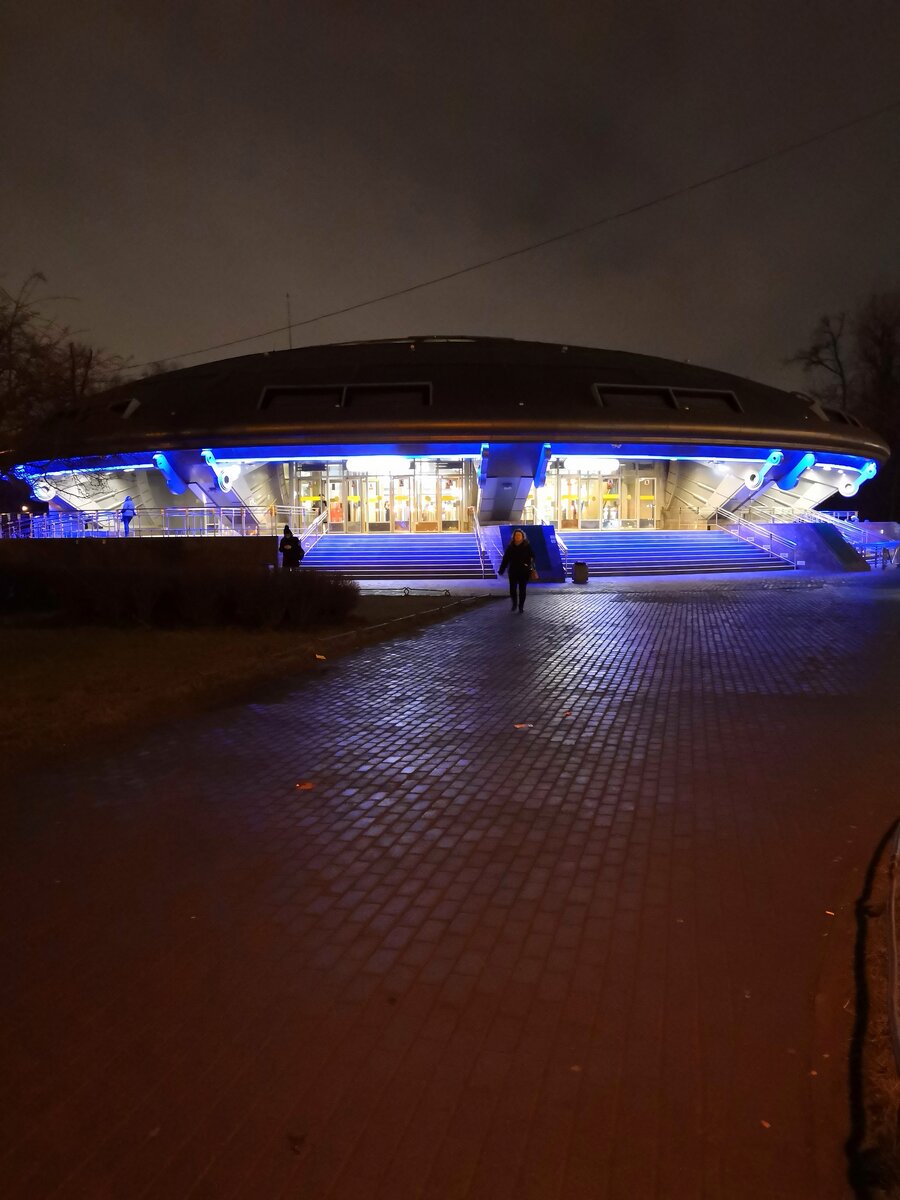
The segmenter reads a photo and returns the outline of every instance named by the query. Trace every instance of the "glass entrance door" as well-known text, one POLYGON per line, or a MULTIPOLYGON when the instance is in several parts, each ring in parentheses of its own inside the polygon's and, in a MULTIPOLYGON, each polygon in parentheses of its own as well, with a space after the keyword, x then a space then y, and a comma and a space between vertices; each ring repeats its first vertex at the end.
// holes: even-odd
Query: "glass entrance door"
POLYGON ((305 528, 318 517, 325 507, 325 483, 322 471, 303 471, 298 472, 296 483, 296 503, 299 510, 301 527, 305 528))
POLYGON ((619 529, 622 525, 622 492, 621 479, 619 475, 604 476, 601 481, 602 493, 601 528, 610 530, 619 529))
POLYGON ((638 477, 638 528, 655 528, 656 522, 656 477, 638 477))
POLYGON ((598 475, 582 473, 579 478, 579 509, 580 529, 600 529, 601 519, 601 494, 603 486, 603 482, 598 475))
POLYGON ((623 466, 620 479, 621 502, 619 508, 620 524, 623 529, 651 529, 656 527, 657 515, 656 505, 657 495, 657 480, 655 475, 648 474, 646 464, 642 467, 630 464, 623 466))
POLYGON ((391 515, 393 532, 411 532, 411 520, 412 476, 406 475, 392 478, 391 483, 391 515))
POLYGON ((440 473, 440 527, 441 531, 459 532, 462 528, 463 486, 462 473, 440 473))
POLYGON ((367 532, 389 532, 391 528, 391 481, 390 476, 368 475, 365 482, 365 514, 367 532))
POLYGON ((436 532, 439 528, 439 488, 440 482, 435 463, 420 459, 415 477, 415 494, 413 510, 413 523, 415 532, 436 532))
POLYGON ((345 511, 344 498, 344 485, 342 480, 338 481, 331 479, 328 485, 328 524, 330 532, 343 532, 345 511))
POLYGON ((363 533, 363 502, 365 493, 366 477, 357 475, 350 475, 345 481, 345 509, 344 532, 351 533, 363 533))
POLYGON ((559 524, 562 529, 579 529, 579 478, 577 474, 562 474, 559 478, 560 491, 559 500, 559 524))

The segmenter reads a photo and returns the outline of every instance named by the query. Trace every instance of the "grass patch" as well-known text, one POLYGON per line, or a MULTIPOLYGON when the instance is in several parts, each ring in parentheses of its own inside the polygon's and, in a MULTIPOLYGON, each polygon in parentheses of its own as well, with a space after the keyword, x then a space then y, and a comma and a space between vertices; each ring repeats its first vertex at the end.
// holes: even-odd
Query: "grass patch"
POLYGON ((83 562, 63 571, 58 564, 13 563, 5 566, 0 577, 0 611, 12 614, 46 613, 63 625, 148 626, 167 629, 230 626, 252 629, 314 626, 344 620, 353 610, 359 598, 358 584, 341 574, 308 571, 292 572, 267 570, 259 566, 234 568, 227 565, 165 564, 111 561, 107 564, 83 562))
POLYGON ((316 630, 221 628, 176 629, 43 626, 7 620, 0 630, 0 644, 8 703, 0 711, 0 761, 20 767, 78 748, 94 752, 111 746, 114 734, 147 726, 209 705, 240 698, 256 684, 324 666, 317 653, 330 660, 365 642, 381 640, 460 612, 461 600, 412 594, 408 596, 361 595, 353 615, 340 623, 322 623, 316 630))

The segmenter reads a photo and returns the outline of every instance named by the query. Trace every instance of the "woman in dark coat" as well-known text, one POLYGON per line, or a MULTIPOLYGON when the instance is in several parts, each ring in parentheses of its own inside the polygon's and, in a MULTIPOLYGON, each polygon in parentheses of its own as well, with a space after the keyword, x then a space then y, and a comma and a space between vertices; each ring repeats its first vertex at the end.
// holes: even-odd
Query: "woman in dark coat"
POLYGON ((284 525, 284 535, 279 544, 279 551, 282 556, 282 565, 285 570, 291 571, 300 566, 304 553, 300 539, 293 534, 289 525, 284 525))
POLYGON ((516 528, 504 552, 499 569, 500 576, 508 569, 509 589, 512 604, 511 611, 523 613, 527 584, 535 567, 533 551, 523 530, 516 528))

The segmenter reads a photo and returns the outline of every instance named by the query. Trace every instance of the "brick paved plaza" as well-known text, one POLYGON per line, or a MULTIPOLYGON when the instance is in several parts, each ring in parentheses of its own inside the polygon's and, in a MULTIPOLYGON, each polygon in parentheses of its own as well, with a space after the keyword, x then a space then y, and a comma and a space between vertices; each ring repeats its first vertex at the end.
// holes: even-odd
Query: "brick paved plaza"
POLYGON ((531 595, 525 616, 511 616, 503 599, 399 641, 362 649, 251 703, 177 722, 8 784, 2 811, 2 1193, 6 1200, 286 1200, 290 1199, 568 1200, 645 1197, 818 1198, 845 1196, 846 1052, 852 1017, 852 904, 876 841, 897 813, 900 590, 876 578, 823 584, 797 577, 770 583, 677 583, 531 595))

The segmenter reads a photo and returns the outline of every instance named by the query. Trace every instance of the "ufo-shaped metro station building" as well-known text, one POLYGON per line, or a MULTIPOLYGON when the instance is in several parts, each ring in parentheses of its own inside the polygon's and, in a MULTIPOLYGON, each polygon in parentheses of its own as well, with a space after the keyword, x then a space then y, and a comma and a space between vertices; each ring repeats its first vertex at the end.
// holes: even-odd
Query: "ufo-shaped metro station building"
MULTIPOLYGON (((849 415, 805 397, 696 365, 624 352, 506 339, 432 336, 309 347, 234 358, 140 379, 90 399, 82 408, 56 416, 6 455, 9 465, 56 514, 93 514, 98 533, 102 515, 133 502, 142 535, 166 530, 271 533, 284 522, 334 535, 458 534, 514 524, 551 527, 561 540, 586 534, 706 529, 715 514, 737 514, 760 523, 795 522, 836 491, 849 498, 889 457, 886 442, 849 415)), ((90 519, 67 525, 88 533, 90 519)))

